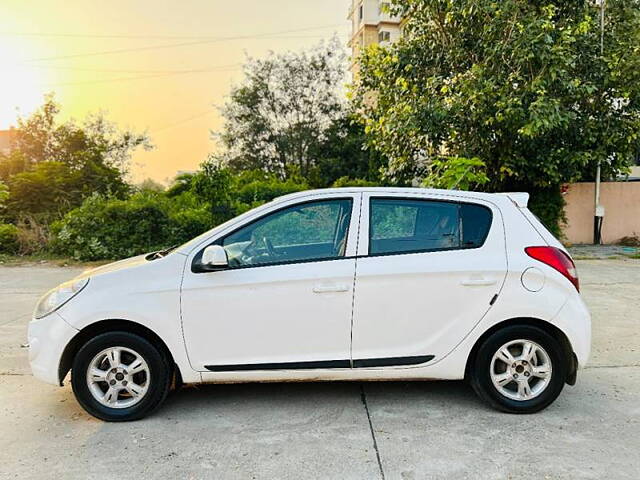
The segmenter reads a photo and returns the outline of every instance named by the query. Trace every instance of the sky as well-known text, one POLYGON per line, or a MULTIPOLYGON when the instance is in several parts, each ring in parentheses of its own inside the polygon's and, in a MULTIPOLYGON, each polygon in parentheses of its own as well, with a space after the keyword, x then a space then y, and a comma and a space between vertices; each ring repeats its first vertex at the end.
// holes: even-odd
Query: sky
POLYGON ((61 119, 83 119, 88 113, 103 112, 120 127, 148 132, 155 147, 151 152, 139 151, 133 156, 131 170, 132 182, 149 178, 168 183, 178 171, 194 170, 216 147, 209 134, 222 126, 217 107, 222 105, 232 86, 242 80, 242 64, 247 56, 261 58, 270 51, 279 52, 308 48, 336 33, 346 46, 351 28, 347 16, 350 0, 237 0, 233 2, 218 0, 127 0, 97 1, 1 0, 0 5, 0 130, 16 124, 17 114, 27 115, 42 104, 44 94, 52 91, 62 108, 61 119))

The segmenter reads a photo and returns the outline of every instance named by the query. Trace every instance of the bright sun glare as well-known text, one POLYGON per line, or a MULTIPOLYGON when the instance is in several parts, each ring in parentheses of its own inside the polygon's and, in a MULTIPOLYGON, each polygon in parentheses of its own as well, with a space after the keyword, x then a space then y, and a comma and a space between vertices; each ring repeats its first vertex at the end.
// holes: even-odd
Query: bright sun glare
POLYGON ((0 77, 0 129, 5 129, 16 125, 18 113, 24 116, 29 114, 42 104, 44 91, 46 92, 44 70, 28 63, 24 62, 23 57, 16 51, 14 46, 0 44, 0 57, 5 68, 0 77))

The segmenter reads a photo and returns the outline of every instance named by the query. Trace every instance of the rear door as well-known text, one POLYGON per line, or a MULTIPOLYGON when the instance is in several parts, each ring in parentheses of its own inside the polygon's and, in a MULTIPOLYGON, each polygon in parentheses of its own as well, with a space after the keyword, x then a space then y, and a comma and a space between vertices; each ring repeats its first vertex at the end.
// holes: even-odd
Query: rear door
POLYGON ((354 366, 388 366, 421 364, 441 358, 451 351, 472 329, 488 311, 505 278, 507 269, 503 223, 499 210, 492 203, 475 200, 461 201, 458 197, 392 194, 382 196, 364 193, 355 285, 352 354, 354 366))

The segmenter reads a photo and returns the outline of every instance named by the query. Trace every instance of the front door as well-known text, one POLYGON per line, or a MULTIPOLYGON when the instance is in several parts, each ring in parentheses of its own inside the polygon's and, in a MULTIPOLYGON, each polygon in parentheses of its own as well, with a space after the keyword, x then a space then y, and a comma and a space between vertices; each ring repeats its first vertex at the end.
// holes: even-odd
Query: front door
POLYGON ((229 260, 229 268, 223 271, 194 273, 187 267, 182 289, 182 313, 185 342, 191 364, 198 371, 217 371, 349 367, 353 289, 360 195, 347 194, 280 207, 213 241, 225 247, 229 260))
POLYGON ((422 364, 440 359, 452 350, 472 329, 488 311, 504 280, 507 271, 503 226, 499 210, 487 202, 469 202, 459 200, 455 197, 393 196, 378 197, 366 193, 363 197, 362 224, 356 272, 353 330, 353 352, 354 366, 384 366, 422 364))

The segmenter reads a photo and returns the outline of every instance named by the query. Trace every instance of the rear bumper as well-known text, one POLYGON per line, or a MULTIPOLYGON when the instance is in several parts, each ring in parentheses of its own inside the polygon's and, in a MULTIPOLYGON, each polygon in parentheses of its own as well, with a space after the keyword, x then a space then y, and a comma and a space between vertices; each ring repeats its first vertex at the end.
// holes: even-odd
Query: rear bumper
POLYGON ((44 382, 56 385, 60 385, 60 380, 58 377, 59 366, 63 351, 69 342, 79 331, 72 327, 56 312, 55 312, 41 319, 30 322, 28 330, 29 356, 30 365, 34 377, 44 382))
POLYGON ((570 296, 553 321, 567 336, 577 361, 576 368, 583 368, 587 363, 590 355, 591 347, 591 316, 581 296, 577 293, 570 296))

